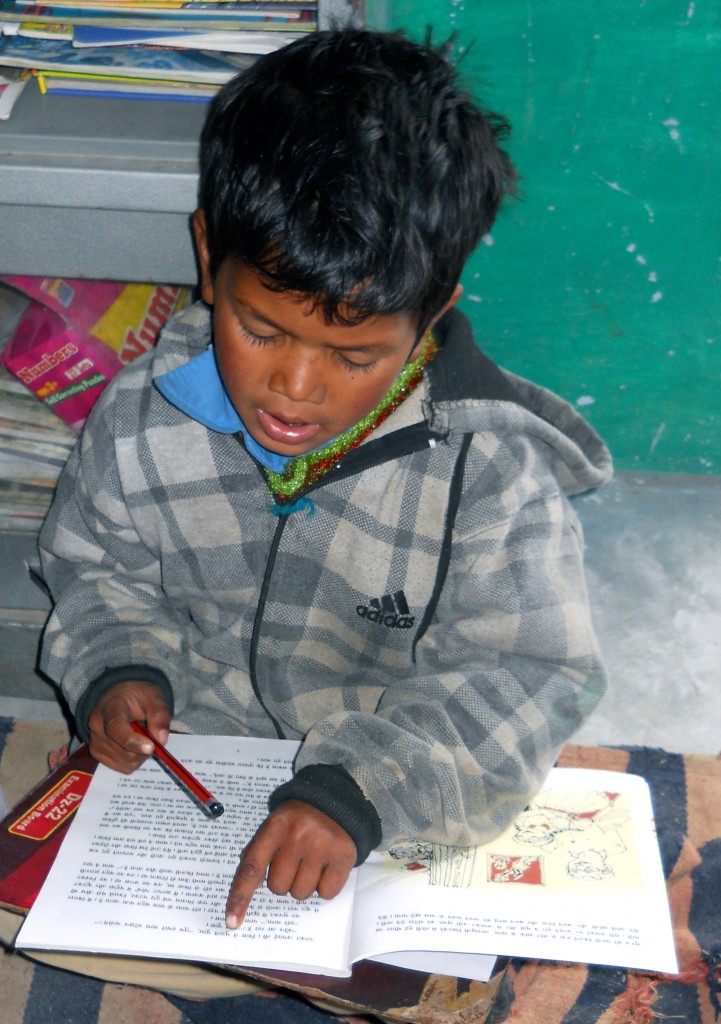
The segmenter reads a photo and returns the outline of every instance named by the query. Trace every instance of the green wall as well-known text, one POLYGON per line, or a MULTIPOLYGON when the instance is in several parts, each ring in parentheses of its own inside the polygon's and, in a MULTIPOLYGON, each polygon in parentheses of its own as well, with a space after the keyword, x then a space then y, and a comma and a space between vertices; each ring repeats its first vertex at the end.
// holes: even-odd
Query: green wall
POLYGON ((418 38, 431 23, 438 41, 456 30, 464 74, 478 97, 510 118, 514 131, 509 148, 522 176, 522 196, 503 210, 491 234, 466 267, 463 308, 473 321, 480 343, 495 360, 556 390, 577 405, 608 441, 619 469, 653 472, 721 473, 721 27, 720 0, 389 0, 388 27, 401 28, 418 38))

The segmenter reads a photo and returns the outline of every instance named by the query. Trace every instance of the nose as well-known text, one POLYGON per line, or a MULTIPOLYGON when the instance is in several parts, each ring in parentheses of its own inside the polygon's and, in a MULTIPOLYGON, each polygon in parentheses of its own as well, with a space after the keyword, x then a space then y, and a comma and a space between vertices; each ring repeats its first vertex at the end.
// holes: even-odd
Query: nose
POLYGON ((325 387, 322 376, 322 358, 319 353, 303 351, 299 346, 289 345, 280 352, 271 372, 268 389, 297 403, 305 402, 316 404, 322 403, 325 397, 325 387))

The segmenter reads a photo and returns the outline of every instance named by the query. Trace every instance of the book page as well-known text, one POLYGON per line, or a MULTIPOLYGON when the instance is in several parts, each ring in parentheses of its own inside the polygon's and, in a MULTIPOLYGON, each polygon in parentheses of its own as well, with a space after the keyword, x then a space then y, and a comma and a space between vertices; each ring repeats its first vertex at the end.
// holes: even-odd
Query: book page
POLYGON ((347 949, 356 872, 340 895, 330 902, 315 896, 304 902, 275 895, 264 887, 256 893, 243 924, 238 931, 227 931, 224 921, 225 902, 240 853, 266 815, 268 794, 291 775, 291 766, 298 744, 291 741, 172 735, 167 747, 226 808, 221 818, 209 820, 152 759, 130 777, 99 766, 44 885, 18 936, 17 947, 187 959, 349 976, 347 949))
POLYGON ((488 983, 492 977, 498 958, 492 955, 472 954, 461 952, 453 952, 413 950, 395 952, 367 957, 372 961, 392 966, 438 974, 488 983))
POLYGON ((354 959, 399 950, 446 949, 460 952, 602 964, 672 973, 677 970, 670 916, 647 784, 638 776, 585 769, 553 769, 543 790, 505 833, 485 846, 462 848, 415 842, 400 844, 385 854, 375 853, 360 867, 350 954, 354 959))

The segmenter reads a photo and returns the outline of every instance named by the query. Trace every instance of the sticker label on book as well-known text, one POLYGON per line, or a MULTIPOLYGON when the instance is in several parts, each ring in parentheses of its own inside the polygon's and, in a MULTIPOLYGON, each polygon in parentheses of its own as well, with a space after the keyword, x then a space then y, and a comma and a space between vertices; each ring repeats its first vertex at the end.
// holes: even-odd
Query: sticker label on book
POLYGON ((9 827, 10 833, 38 841, 44 841, 62 824, 71 816, 80 804, 92 779, 92 774, 79 771, 70 771, 57 784, 9 827))

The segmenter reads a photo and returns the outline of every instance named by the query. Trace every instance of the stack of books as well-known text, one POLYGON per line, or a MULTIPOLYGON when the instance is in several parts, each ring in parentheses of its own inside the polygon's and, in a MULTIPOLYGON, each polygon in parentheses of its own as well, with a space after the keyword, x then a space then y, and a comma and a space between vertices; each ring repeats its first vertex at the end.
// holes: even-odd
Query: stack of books
POLYGON ((224 83, 262 54, 272 51, 317 28, 317 3, 312 0, 111 0, 67 0, 40 5, 29 0, 0 0, 0 77, 10 68, 31 71, 42 92, 148 99, 159 98, 201 102, 209 100, 224 83))

